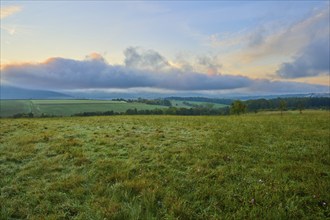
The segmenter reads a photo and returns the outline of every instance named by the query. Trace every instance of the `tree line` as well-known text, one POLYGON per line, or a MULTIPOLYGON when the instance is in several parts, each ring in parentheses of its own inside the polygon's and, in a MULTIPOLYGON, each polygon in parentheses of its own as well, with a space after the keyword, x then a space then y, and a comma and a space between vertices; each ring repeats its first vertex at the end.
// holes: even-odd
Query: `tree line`
POLYGON ((280 98, 272 99, 266 100, 268 99, 262 99, 250 100, 244 101, 244 103, 247 107, 247 111, 249 112, 253 112, 261 110, 276 110, 280 108, 287 110, 293 110, 314 109, 330 109, 330 98, 328 97, 293 97, 289 98, 280 98))
POLYGON ((256 113, 259 111, 271 111, 278 110, 282 113, 287 110, 299 110, 301 114, 304 109, 319 109, 330 110, 330 97, 300 97, 298 98, 284 98, 268 99, 270 100, 264 99, 251 100, 243 101, 237 100, 232 102, 231 105, 230 112, 233 114, 240 114, 248 112, 252 112, 256 113))
POLYGON ((128 109, 124 112, 116 112, 112 111, 102 112, 86 112, 78 113, 71 116, 95 116, 116 115, 188 115, 229 115, 230 111, 229 107, 215 109, 203 107, 197 108, 186 108, 168 107, 170 108, 159 109, 159 108, 147 110, 139 110, 135 108, 133 109, 128 109))

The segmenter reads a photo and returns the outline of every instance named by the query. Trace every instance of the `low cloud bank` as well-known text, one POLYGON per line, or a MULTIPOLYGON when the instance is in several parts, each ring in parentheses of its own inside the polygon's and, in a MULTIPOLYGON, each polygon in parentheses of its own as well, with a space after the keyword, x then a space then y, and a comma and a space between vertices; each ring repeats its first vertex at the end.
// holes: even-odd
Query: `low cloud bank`
POLYGON ((32 88, 65 89, 115 88, 150 87, 165 89, 178 90, 211 90, 232 89, 246 87, 252 83, 251 79, 242 76, 220 75, 207 75, 202 73, 192 72, 187 72, 171 66, 165 58, 155 51, 150 50, 144 51, 140 51, 136 48, 132 48, 125 49, 125 65, 114 65, 108 64, 102 56, 94 53, 88 56, 83 61, 60 58, 51 58, 42 63, 36 64, 6 65, 2 71, 2 80, 12 85, 21 86, 32 88))
MULTIPOLYGON (((42 63, 33 64, 7 65, 1 71, 1 82, 20 87, 36 89, 66 90, 89 89, 118 89, 141 88, 148 88, 161 89, 175 91, 223 91, 238 90, 254 92, 327 92, 327 86, 314 85, 301 83, 272 81, 266 80, 254 80, 247 77, 234 75, 223 75, 215 73, 218 66, 210 66, 213 74, 207 74, 191 71, 184 70, 171 66, 167 60, 161 55, 155 51, 151 50, 141 50, 132 47, 125 50, 125 65, 110 65, 101 55, 94 53, 88 56, 83 60, 77 60, 61 58, 51 58, 42 63)), ((205 59, 200 61, 204 64, 210 63, 210 61, 205 59)))

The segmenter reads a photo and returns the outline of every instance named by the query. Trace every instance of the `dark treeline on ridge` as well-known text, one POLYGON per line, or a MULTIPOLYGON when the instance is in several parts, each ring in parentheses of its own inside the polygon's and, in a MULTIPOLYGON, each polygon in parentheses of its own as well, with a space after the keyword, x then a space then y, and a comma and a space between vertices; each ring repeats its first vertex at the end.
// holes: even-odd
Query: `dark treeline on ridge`
POLYGON ((139 98, 136 100, 130 100, 127 102, 138 102, 147 104, 152 105, 159 105, 168 106, 172 106, 172 104, 170 100, 166 99, 147 99, 139 98))
POLYGON ((158 109, 158 108, 150 110, 138 110, 135 108, 133 109, 129 109, 124 112, 119 113, 117 112, 112 111, 102 112, 88 112, 78 113, 71 116, 90 116, 121 115, 229 115, 230 111, 229 107, 215 109, 207 108, 186 108, 168 107, 170 108, 162 109, 158 109))
POLYGON ((172 104, 170 100, 166 99, 147 99, 141 98, 135 99, 131 99, 115 98, 117 99, 112 99, 112 101, 119 101, 131 103, 137 103, 135 102, 142 103, 152 105, 157 105, 168 106, 172 106, 172 104))
POLYGON ((275 110, 279 109, 281 101, 282 102, 284 102, 287 110, 293 110, 314 109, 330 109, 330 98, 328 97, 292 97, 288 98, 284 98, 268 99, 270 100, 265 99, 249 100, 243 102, 247 107, 247 112, 252 112, 262 110, 275 110))

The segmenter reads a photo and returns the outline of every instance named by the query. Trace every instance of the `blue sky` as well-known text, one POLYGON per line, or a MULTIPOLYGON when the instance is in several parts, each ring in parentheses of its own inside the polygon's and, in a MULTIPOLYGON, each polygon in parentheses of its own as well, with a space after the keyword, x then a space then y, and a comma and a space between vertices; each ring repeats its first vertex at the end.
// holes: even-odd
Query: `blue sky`
MULTIPOLYGON (((319 91, 325 91, 329 85, 329 67, 326 63, 329 58, 329 1, 170 1, 140 2, 93 1, 1 1, 1 82, 22 86, 25 79, 32 87, 39 88, 50 78, 49 65, 59 65, 57 79, 67 84, 66 89, 71 88, 67 82, 80 79, 87 74, 100 78, 99 72, 75 73, 76 66, 63 66, 63 58, 73 65, 84 65, 84 62, 105 62, 106 66, 102 69, 105 80, 113 81, 114 69, 127 73, 135 72, 128 77, 131 81, 138 81, 138 77, 149 79, 148 87, 169 90, 224 90, 228 91, 228 86, 219 86, 226 84, 234 85, 243 78, 254 83, 238 85, 230 89, 238 89, 255 91, 255 82, 265 81, 276 84, 280 82, 301 83, 299 88, 304 92, 302 84, 306 83, 306 91, 310 91, 310 83, 314 88, 321 84, 319 91), (178 79, 196 83, 195 79, 206 77, 200 86, 195 85, 190 88, 182 84, 173 86, 178 79), (161 72, 172 76, 166 78, 169 82, 164 85, 155 79, 161 72), (219 87, 209 83, 213 81, 218 82, 219 87), (27 70, 33 68, 33 74, 27 70), (148 75, 141 74, 147 70, 148 75), (43 75, 34 75, 38 72, 43 75), (81 77, 75 79, 75 75, 81 77)), ((127 89, 131 86, 124 86, 124 78, 118 85, 111 83, 99 85, 95 82, 90 84, 86 83, 77 87, 72 85, 72 89, 127 89)), ((53 89, 62 89, 54 84, 53 89)), ((144 89, 145 85, 134 84, 144 89)))

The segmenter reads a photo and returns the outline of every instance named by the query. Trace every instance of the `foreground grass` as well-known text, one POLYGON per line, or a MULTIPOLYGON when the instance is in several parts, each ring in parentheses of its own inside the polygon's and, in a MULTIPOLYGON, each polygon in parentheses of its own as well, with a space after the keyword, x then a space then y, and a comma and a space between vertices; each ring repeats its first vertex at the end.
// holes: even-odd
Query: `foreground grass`
POLYGON ((22 219, 198 219, 294 219, 302 218, 315 219, 330 218, 330 165, 329 144, 330 124, 329 112, 307 112, 303 114, 287 114, 282 117, 276 114, 212 117, 152 116, 130 116, 30 119, 1 119, 0 158, 0 185, 1 189, 0 204, 1 219, 17 218, 22 219))

